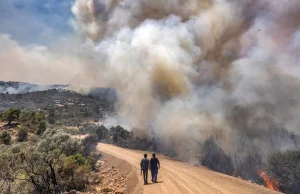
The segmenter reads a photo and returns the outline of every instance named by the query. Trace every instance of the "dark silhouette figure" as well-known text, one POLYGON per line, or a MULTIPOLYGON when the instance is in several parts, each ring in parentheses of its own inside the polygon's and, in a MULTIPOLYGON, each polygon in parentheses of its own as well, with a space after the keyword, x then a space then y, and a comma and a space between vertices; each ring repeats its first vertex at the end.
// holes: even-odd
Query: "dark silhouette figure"
POLYGON ((149 159, 147 158, 147 154, 144 154, 144 158, 142 159, 140 164, 141 168, 141 173, 143 173, 144 183, 144 184, 148 184, 148 169, 150 168, 149 165, 149 159))
POLYGON ((160 167, 160 163, 158 159, 158 157, 157 159, 154 152, 152 155, 152 157, 150 161, 150 167, 152 178, 152 182, 156 182, 155 183, 157 182, 158 170, 160 167))

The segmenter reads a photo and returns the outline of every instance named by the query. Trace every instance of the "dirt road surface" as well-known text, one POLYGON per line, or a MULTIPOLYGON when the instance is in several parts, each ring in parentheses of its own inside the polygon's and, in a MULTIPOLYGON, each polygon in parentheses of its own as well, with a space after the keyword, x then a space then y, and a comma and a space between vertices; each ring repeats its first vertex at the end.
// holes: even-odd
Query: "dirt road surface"
MULTIPOLYGON (((159 170, 158 183, 154 184, 143 185, 142 175, 139 175, 140 171, 139 163, 143 156, 144 152, 120 148, 112 145, 104 144, 99 143, 98 148, 101 152, 109 154, 125 161, 132 165, 135 172, 138 176, 138 187, 135 191, 135 193, 153 194, 274 194, 279 193, 258 185, 240 179, 215 172, 202 167, 198 167, 174 160, 161 155, 157 155, 161 164, 161 169, 159 170)), ((150 151, 147 156, 151 156, 150 151)), ((149 178, 149 182, 151 182, 149 178)))

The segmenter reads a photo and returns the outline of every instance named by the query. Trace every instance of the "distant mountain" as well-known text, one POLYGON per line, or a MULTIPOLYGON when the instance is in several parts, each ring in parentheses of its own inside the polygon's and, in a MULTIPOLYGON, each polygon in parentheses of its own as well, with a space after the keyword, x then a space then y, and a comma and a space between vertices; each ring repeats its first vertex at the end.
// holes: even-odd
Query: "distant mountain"
MULTIPOLYGON (((0 93, 17 94, 22 94, 30 92, 42 91, 55 89, 60 90, 73 90, 71 86, 70 88, 69 85, 41 85, 23 82, 10 82, 0 81, 0 93)), ((106 98, 110 100, 116 100, 117 96, 117 93, 115 89, 111 88, 84 88, 82 93, 86 95, 91 95, 103 98, 106 98)))
POLYGON ((22 82, 10 82, 0 81, 0 93, 18 94, 23 93, 38 91, 42 91, 52 89, 66 89, 67 87, 67 85, 40 85, 28 83, 22 82))

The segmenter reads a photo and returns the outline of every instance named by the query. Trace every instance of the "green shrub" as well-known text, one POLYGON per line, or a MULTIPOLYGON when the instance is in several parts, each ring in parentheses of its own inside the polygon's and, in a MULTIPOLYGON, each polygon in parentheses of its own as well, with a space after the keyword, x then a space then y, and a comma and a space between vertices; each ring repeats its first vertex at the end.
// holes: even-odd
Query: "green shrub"
POLYGON ((8 126, 9 124, 10 126, 12 121, 16 121, 18 119, 21 112, 19 109, 9 108, 11 109, 9 109, 2 114, 2 120, 8 122, 8 126))
POLYGON ((97 161, 93 156, 89 155, 87 158, 87 161, 88 163, 92 168, 94 171, 96 169, 95 166, 97 162, 97 161))
POLYGON ((3 132, 0 132, 0 143, 4 144, 9 145, 11 140, 11 136, 9 132, 5 131, 1 131, 3 132))
POLYGON ((33 111, 25 111, 21 113, 20 117, 20 121, 24 127, 25 126, 28 127, 30 132, 34 132, 39 135, 41 135, 46 129, 46 118, 44 114, 45 113, 33 111))
POLYGON ((66 190, 73 190, 71 189, 81 190, 85 189, 88 183, 88 178, 91 171, 91 167, 88 163, 86 158, 80 154, 76 154, 70 156, 65 159, 63 163, 63 167, 61 170, 60 177, 62 184, 63 189, 66 190))
POLYGON ((56 150, 61 150, 66 156, 72 155, 77 153, 81 153, 81 146, 80 141, 79 141, 71 136, 71 135, 66 133, 59 129, 47 129, 44 133, 42 137, 42 140, 38 143, 37 148, 38 151, 43 152, 48 152, 56 150))

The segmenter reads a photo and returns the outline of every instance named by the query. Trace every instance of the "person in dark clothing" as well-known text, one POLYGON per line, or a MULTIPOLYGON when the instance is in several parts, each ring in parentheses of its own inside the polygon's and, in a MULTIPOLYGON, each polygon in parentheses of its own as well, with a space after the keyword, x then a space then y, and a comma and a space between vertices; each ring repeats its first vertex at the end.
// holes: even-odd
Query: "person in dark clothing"
POLYGON ((149 165, 149 159, 147 158, 147 154, 144 154, 144 158, 142 159, 140 164, 141 168, 141 173, 143 173, 144 183, 144 184, 148 184, 148 169, 150 168, 149 165))
POLYGON ((153 156, 150 160, 150 167, 152 178, 152 182, 156 182, 155 183, 157 182, 158 170, 160 167, 160 163, 158 159, 158 157, 157 159, 154 152, 152 155, 153 156))

